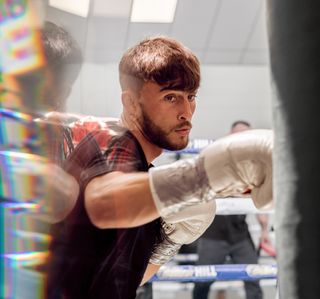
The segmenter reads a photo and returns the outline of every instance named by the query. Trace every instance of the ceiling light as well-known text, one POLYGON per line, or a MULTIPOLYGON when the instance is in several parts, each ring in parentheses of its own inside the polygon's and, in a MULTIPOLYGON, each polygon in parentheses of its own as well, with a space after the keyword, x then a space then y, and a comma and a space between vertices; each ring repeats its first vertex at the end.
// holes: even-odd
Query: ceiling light
POLYGON ((169 23, 173 22, 176 7, 177 3, 177 0, 133 0, 133 3, 131 17, 131 22, 140 22, 161 23, 169 23))
POLYGON ((90 0, 49 0, 49 5, 58 9, 83 17, 87 17, 89 12, 90 0))
POLYGON ((132 0, 95 0, 93 3, 93 15, 95 16, 99 16, 115 18, 120 17, 128 18, 130 16, 131 4, 132 0))

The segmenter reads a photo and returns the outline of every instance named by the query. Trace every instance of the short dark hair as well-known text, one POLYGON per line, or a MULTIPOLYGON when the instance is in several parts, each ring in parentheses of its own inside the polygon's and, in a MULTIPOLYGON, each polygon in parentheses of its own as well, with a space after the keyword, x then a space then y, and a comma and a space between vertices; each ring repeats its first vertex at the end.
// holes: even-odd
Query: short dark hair
POLYGON ((82 53, 79 45, 76 41, 64 28, 53 23, 49 21, 46 21, 41 31, 42 41, 44 52, 47 62, 49 68, 58 84, 64 82, 72 85, 76 79, 80 71, 83 60, 82 53))
POLYGON ((234 122, 233 122, 231 126, 231 130, 232 129, 238 125, 241 124, 246 126, 251 127, 251 124, 249 122, 242 120, 238 120, 234 122))
POLYGON ((153 82, 162 86, 166 86, 172 89, 189 91, 193 91, 197 90, 200 84, 200 63, 196 56, 187 48, 176 40, 162 36, 145 39, 125 52, 120 62, 119 67, 120 83, 122 90, 129 88, 139 91, 143 83, 148 82, 153 82))

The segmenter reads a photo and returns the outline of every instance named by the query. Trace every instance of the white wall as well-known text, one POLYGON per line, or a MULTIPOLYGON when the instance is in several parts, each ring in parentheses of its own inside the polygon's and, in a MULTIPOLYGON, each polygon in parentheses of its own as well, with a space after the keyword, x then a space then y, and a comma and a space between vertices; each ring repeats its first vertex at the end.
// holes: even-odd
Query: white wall
POLYGON ((202 82, 198 97, 198 104, 196 113, 194 119, 194 129, 191 137, 202 138, 216 138, 227 134, 233 121, 241 119, 249 121, 254 128, 271 128, 271 91, 269 73, 269 68, 266 66, 204 66, 202 69, 202 82))
MULTIPOLYGON (((269 68, 266 66, 221 66, 207 65, 202 67, 202 81, 198 96, 197 109, 194 118, 194 125, 191 136, 193 138, 216 138, 227 134, 231 123, 235 120, 240 119, 248 120, 256 128, 271 128, 271 104, 270 102, 271 92, 269 76, 269 68)), ((121 112, 120 87, 118 81, 118 75, 117 64, 93 64, 85 63, 71 95, 68 104, 68 111, 91 115, 102 116, 118 117, 121 112)))
POLYGON ((68 112, 75 112, 89 115, 117 117, 121 114, 121 102, 120 98, 121 90, 118 81, 118 68, 116 64, 97 64, 85 63, 82 68, 81 72, 73 88, 73 90, 68 100, 67 108, 68 112))

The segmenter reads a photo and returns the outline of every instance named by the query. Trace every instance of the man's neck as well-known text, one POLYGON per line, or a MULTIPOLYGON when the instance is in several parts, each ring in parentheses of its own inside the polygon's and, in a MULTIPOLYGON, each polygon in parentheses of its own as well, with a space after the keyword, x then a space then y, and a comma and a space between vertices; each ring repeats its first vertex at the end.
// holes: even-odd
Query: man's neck
POLYGON ((129 121, 122 114, 121 118, 120 123, 126 128, 133 134, 140 144, 146 157, 146 159, 148 163, 149 164, 162 153, 162 149, 148 140, 142 132, 140 128, 134 124, 129 121))

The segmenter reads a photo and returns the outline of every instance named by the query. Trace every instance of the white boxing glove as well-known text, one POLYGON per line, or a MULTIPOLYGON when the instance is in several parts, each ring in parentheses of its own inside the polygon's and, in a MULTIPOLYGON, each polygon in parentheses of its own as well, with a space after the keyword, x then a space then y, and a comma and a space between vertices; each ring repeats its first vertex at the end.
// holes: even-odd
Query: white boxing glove
POLYGON ((150 169, 150 185, 151 191, 155 204, 160 215, 165 218, 176 213, 189 206, 194 205, 220 197, 226 197, 243 195, 249 191, 256 207, 260 208, 266 205, 272 201, 272 162, 273 134, 271 130, 259 130, 255 129, 229 135, 216 141, 207 147, 195 158, 180 160, 171 164, 150 169))
POLYGON ((183 244, 189 244, 195 241, 203 234, 213 221, 215 215, 216 207, 215 201, 209 201, 211 202, 202 203, 198 205, 190 206, 176 214, 163 219, 163 227, 167 238, 163 240, 160 244, 157 244, 153 250, 152 255, 149 262, 155 265, 162 265, 166 263, 175 255, 176 255, 183 244))

